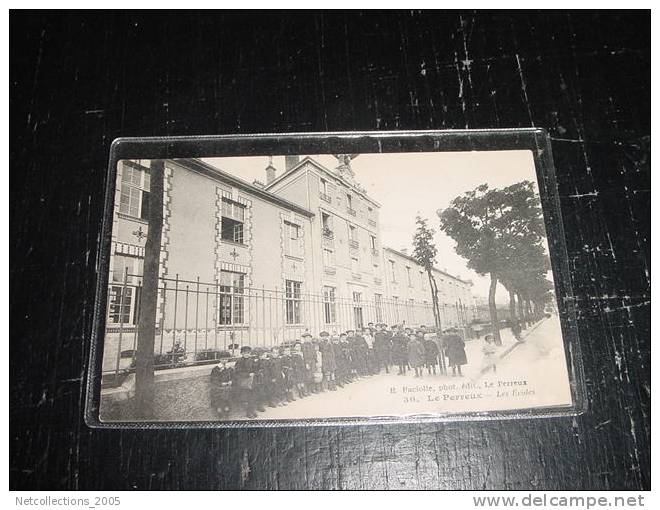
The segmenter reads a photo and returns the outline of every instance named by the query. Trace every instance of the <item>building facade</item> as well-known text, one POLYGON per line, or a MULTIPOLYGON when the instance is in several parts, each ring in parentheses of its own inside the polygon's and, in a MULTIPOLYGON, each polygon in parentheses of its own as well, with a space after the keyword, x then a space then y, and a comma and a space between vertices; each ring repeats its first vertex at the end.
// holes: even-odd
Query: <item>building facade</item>
MULTIPOLYGON (((266 183, 249 183, 195 158, 165 161, 163 220, 159 274, 156 354, 168 353, 177 341, 188 352, 231 349, 244 344, 269 346, 299 338, 305 330, 317 335, 322 330, 338 332, 365 326, 370 322, 404 323, 413 326, 434 323, 428 278, 424 270, 406 253, 382 246, 378 205, 355 180, 349 160, 330 170, 312 158, 286 157, 286 169, 279 175, 271 162, 265 169, 266 183)), ((124 354, 134 349, 141 297, 141 279, 148 226, 150 182, 149 161, 122 161, 118 164, 110 262, 104 372, 124 366, 124 354)), ((467 324, 473 317, 474 307, 470 282, 435 269, 434 274, 439 290, 442 326, 467 324)))

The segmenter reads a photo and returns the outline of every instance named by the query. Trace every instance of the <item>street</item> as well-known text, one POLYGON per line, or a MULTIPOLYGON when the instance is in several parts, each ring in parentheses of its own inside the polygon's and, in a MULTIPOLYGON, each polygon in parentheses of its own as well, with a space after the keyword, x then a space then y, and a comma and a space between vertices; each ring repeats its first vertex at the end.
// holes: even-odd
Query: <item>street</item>
POLYGON ((484 343, 483 339, 466 342, 467 365, 463 367, 463 378, 449 375, 426 375, 418 379, 409 373, 405 376, 396 375, 396 370, 362 378, 338 390, 315 394, 277 408, 267 408, 265 412, 259 413, 258 419, 276 419, 402 415, 514 409, 570 404, 570 392, 559 322, 555 315, 533 326, 522 343, 517 345, 509 329, 502 330, 503 345, 499 349, 499 354, 508 353, 497 363, 497 373, 482 373, 484 365, 481 349, 484 343))

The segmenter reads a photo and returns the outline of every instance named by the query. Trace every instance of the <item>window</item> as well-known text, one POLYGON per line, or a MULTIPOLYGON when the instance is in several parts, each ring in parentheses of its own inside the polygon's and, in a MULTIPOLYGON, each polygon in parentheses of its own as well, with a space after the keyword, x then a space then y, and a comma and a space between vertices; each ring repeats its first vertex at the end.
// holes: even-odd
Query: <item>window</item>
POLYGON ((125 162, 122 168, 122 175, 120 193, 120 201, 119 212, 137 218, 147 220, 149 213, 149 199, 150 181, 149 168, 143 167, 130 166, 125 162))
POLYGON ((412 286, 411 268, 408 266, 406 266, 406 270, 407 276, 408 286, 412 286))
POLYGON ((330 187, 325 179, 320 179, 320 182, 319 195, 321 199, 329 203, 333 202, 332 201, 330 194, 330 187))
POLYGON ((321 214, 321 224, 323 237, 324 236, 328 238, 332 238, 333 236, 332 222, 332 218, 330 214, 323 212, 321 214))
POLYGON ((284 239, 285 255, 295 257, 302 258, 302 236, 301 227, 298 225, 284 220, 284 239))
POLYGON ((110 279, 112 284, 109 290, 109 298, 108 321, 115 324, 136 324, 137 320, 139 304, 141 277, 143 273, 143 259, 138 257, 134 257, 115 254, 112 259, 112 265, 110 279))
POLYGON ((354 248, 359 248, 358 233, 357 229, 355 226, 348 224, 349 229, 348 233, 349 239, 349 247, 354 248))
POLYGON ((323 252, 323 262, 325 267, 334 267, 335 265, 335 260, 334 251, 330 249, 324 247, 323 252))
POLYGON ((328 286, 324 286, 323 289, 324 311, 324 318, 326 324, 332 324, 336 323, 336 291, 335 287, 328 286))
POLYGON ((382 322, 383 318, 382 307, 382 294, 375 294, 374 297, 375 312, 376 318, 375 316, 376 322, 382 322))
POLYGON ((377 241, 375 236, 374 235, 370 235, 370 246, 373 254, 374 253, 377 251, 377 241))
POLYGON ((367 211, 367 215, 368 223, 372 226, 376 226, 376 220, 375 222, 374 212, 372 207, 368 207, 367 211))
POLYGON ((245 206, 226 198, 222 198, 222 212, 221 235, 222 240, 243 244, 244 238, 245 206))
POLYGON ((245 275, 241 273, 226 271, 221 271, 221 276, 219 288, 219 324, 224 325, 239 325, 245 323, 244 283, 245 275))
POLYGON ((397 296, 393 296, 393 303, 395 322, 397 322, 398 324, 399 318, 399 299, 397 296))
POLYGON ((353 292, 353 300, 354 322, 355 329, 362 328, 364 324, 363 319, 363 310, 361 300, 361 296, 362 298, 361 292, 353 292))
POLYGON ((123 283, 125 276, 127 284, 137 284, 143 273, 143 259, 138 257, 133 257, 115 254, 113 257, 112 277, 111 275, 112 282, 123 283))
POLYGON ((351 272, 354 274, 359 274, 359 259, 355 256, 351 256, 351 272))
POLYGON ((109 314, 108 319, 110 323, 117 324, 135 324, 135 316, 138 314, 134 314, 134 303, 133 296, 136 289, 131 286, 112 285, 110 288, 109 303, 109 314))
POLYGON ((392 278, 391 281, 396 284, 396 280, 395 263, 394 259, 389 261, 390 265, 391 277, 392 278))
POLYGON ((355 216, 356 216, 356 212, 354 208, 353 207, 353 200, 352 195, 348 194, 346 195, 347 199, 347 211, 350 215, 355 216))
POLYGON ((408 318, 409 322, 413 324, 416 322, 415 315, 415 308, 414 299, 409 299, 408 304, 408 318))
POLYGON ((301 324, 301 282, 286 280, 285 285, 286 292, 285 295, 285 306, 286 324, 301 324))

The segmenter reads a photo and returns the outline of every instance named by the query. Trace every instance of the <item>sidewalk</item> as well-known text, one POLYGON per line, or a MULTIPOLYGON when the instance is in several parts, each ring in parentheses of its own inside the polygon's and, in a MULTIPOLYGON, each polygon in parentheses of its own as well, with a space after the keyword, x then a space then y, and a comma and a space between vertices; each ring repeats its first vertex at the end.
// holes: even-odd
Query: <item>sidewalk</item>
MULTIPOLYGON (((468 363, 461 368, 464 376, 472 380, 480 378, 485 367, 484 358, 482 351, 485 341, 483 336, 478 339, 472 339, 465 342, 465 350, 468 363)), ((502 358, 508 355, 522 343, 516 340, 510 328, 504 328, 500 330, 500 334, 502 341, 502 346, 498 346, 498 356, 502 358)), ((523 332, 523 337, 526 337, 540 323, 537 323, 523 332)))
MULTIPOLYGON (((501 361, 506 358, 518 348, 526 343, 525 341, 534 335, 532 334, 548 319, 544 318, 533 324, 522 332, 520 341, 516 340, 510 328, 505 328, 500 330, 500 334, 502 339, 502 345, 498 349, 498 357, 501 361)), ((471 378, 474 380, 478 379, 484 374, 485 366, 483 359, 483 354, 481 350, 486 341, 482 338, 466 342, 466 351, 468 362, 471 367, 472 371, 479 370, 471 378), (480 362, 475 364, 476 359, 480 362), (468 352, 468 344, 470 348, 468 352)))
MULTIPOLYGON (((481 338, 467 341, 465 346, 468 364, 462 367, 463 377, 453 377, 450 370, 448 375, 427 375, 425 369, 423 378, 414 378, 414 371, 404 376, 396 376, 396 370, 391 370, 389 374, 382 373, 362 378, 336 391, 312 395, 278 408, 267 408, 265 412, 259 414, 258 419, 318 418, 346 416, 377 416, 400 415, 409 413, 427 413, 436 410, 443 412, 450 412, 482 410, 493 403, 475 400, 466 402, 455 401, 434 404, 424 401, 402 404, 401 391, 403 387, 410 388, 429 386, 445 386, 451 391, 460 392, 462 387, 474 384, 479 385, 484 365, 481 349, 485 341, 481 338), (396 393, 391 391, 394 387, 398 388, 396 393)), ((519 346, 530 346, 536 342, 534 333, 544 320, 525 330, 524 336, 529 337, 528 342, 517 342, 509 328, 501 330, 502 345, 499 349, 502 366, 502 375, 506 376, 510 372, 515 376, 518 359, 507 365, 504 361, 520 350, 519 346)), ((502 401, 501 408, 515 407, 520 402, 511 402, 502 401)), ((540 373, 537 367, 526 366, 524 370, 535 370, 540 373)), ((542 362, 537 355, 534 359, 542 362)))

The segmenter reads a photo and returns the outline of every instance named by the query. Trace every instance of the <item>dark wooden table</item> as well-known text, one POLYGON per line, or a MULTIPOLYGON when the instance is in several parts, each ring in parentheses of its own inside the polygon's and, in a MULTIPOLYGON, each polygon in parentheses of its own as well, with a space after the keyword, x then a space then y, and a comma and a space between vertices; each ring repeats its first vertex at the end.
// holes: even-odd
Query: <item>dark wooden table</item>
POLYGON ((213 13, 193 14, 55 13, 12 13, 11 18, 11 162, 10 374, 11 378, 11 489, 120 489, 347 488, 642 489, 650 486, 650 12, 533 12, 213 13), (551 131, 584 352, 590 412, 576 419, 546 419, 481 423, 230 431, 91 431, 82 420, 83 387, 91 326, 97 254, 109 144, 118 136, 213 134, 298 131, 521 127, 542 126, 551 131))

